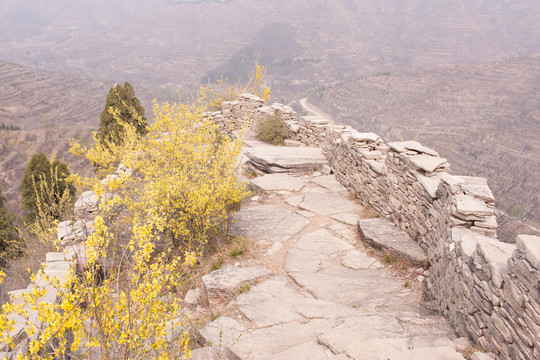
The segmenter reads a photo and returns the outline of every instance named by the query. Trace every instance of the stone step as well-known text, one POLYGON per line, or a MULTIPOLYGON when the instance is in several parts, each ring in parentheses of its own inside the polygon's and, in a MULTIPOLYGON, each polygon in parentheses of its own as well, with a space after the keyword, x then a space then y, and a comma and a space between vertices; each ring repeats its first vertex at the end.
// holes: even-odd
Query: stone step
POLYGON ((248 149, 246 152, 248 159, 247 165, 255 171, 268 174, 273 173, 308 173, 316 171, 322 171, 323 165, 329 164, 326 158, 322 153, 322 149, 310 147, 278 147, 266 145, 262 145, 248 149))
POLYGON ((373 247, 384 250, 400 258, 406 259, 414 265, 428 268, 428 262, 426 254, 422 249, 408 234, 397 227, 388 219, 381 217, 380 218, 360 219, 358 225, 363 241, 373 247))

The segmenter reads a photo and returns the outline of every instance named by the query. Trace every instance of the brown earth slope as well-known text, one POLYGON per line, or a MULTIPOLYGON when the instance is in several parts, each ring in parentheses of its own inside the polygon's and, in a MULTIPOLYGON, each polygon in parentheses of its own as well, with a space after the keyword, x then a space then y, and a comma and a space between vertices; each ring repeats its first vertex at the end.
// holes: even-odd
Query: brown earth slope
POLYGON ((40 151, 48 156, 57 155, 59 159, 68 162, 72 171, 85 171, 86 162, 69 154, 68 138, 76 138, 87 144, 91 141, 90 130, 99 126, 99 115, 103 108, 109 85, 99 82, 90 81, 84 78, 61 75, 56 73, 40 71, 5 62, 0 61, 0 124, 20 126, 20 131, 10 131, 0 130, 0 180, 10 208, 20 214, 18 186, 31 156, 40 151))

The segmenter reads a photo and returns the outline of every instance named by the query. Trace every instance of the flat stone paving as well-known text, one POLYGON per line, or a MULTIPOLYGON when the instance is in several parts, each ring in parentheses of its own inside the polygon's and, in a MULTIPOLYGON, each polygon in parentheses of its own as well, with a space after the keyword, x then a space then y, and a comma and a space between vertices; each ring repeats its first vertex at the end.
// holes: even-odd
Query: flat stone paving
POLYGON ((208 341, 228 347, 241 359, 332 359, 407 360, 432 359, 463 360, 463 356, 455 350, 455 336, 446 320, 441 316, 433 315, 423 306, 418 281, 412 286, 405 286, 405 280, 396 275, 371 255, 369 248, 361 243, 356 220, 362 216, 363 208, 346 197, 333 176, 320 177, 311 175, 301 181, 306 184, 297 191, 291 191, 288 183, 281 188, 274 181, 264 197, 264 204, 253 200, 235 215, 232 232, 251 236, 254 241, 272 248, 260 260, 260 265, 273 269, 273 273, 232 300, 239 312, 234 318, 222 316, 202 329, 201 334, 208 341))

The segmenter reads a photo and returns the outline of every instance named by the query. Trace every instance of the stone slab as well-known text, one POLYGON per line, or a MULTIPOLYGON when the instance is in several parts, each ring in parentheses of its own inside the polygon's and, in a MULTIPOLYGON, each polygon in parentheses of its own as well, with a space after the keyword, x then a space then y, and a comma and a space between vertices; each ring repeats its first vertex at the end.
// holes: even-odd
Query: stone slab
POLYGON ((293 248, 288 251, 285 261, 284 269, 289 273, 292 272, 296 272, 315 273, 329 267, 334 267, 340 263, 329 257, 321 256, 321 254, 313 251, 299 249, 297 248, 293 248))
POLYGON ((46 253, 46 262, 52 263, 53 262, 70 260, 66 254, 62 252, 48 252, 50 253, 46 253))
POLYGON ((471 355, 470 360, 494 360, 497 358, 490 353, 489 353, 476 352, 471 355))
POLYGON ((354 246, 332 235, 326 229, 319 229, 315 231, 302 236, 294 246, 294 248, 303 250, 316 252, 327 255, 354 249, 354 246))
POLYGON ((338 214, 331 215, 332 218, 341 222, 349 225, 356 226, 361 218, 357 215, 352 213, 340 213, 338 214))
POLYGON ((318 318, 334 319, 345 318, 356 315, 359 311, 345 305, 312 298, 311 296, 299 293, 287 278, 283 276, 279 276, 269 279, 254 287, 248 292, 240 295, 237 300, 237 303, 241 312, 258 327, 266 327, 298 321, 301 322, 307 319, 318 318))
POLYGON ((249 292, 241 294, 236 301, 239 306, 241 312, 251 321, 259 327, 266 327, 279 324, 302 320, 305 318, 293 309, 292 303, 300 302, 303 298, 288 282, 284 277, 277 277, 267 280, 249 290, 249 292))
POLYGON ((406 259, 416 266, 421 266, 426 268, 428 265, 428 260, 425 253, 415 241, 406 233, 398 228, 388 219, 382 217, 378 218, 362 219, 359 222, 359 229, 363 240, 370 245, 380 249, 385 250, 398 256, 406 259))
POLYGON ((519 234, 516 238, 516 245, 519 250, 524 253, 526 258, 535 269, 540 270, 540 237, 538 236, 519 234))
POLYGON ((387 168, 384 162, 373 160, 366 160, 367 163, 371 169, 372 170, 376 173, 380 175, 386 175, 387 173, 387 168))
POLYGON ((296 272, 287 272, 295 281, 295 282, 308 290, 318 299, 350 306, 367 311, 373 311, 387 302, 389 297, 395 297, 397 293, 403 290, 403 285, 401 281, 381 276, 378 270, 355 270, 346 268, 341 266, 336 268, 325 268, 316 272, 311 273, 302 271, 296 272))
POLYGON ((239 267, 227 265, 202 277, 202 281, 206 294, 208 298, 214 298, 235 290, 240 285, 245 282, 257 279, 270 274, 270 270, 261 266, 239 267))
POLYGON ((387 145, 392 149, 397 152, 402 153, 412 150, 419 153, 424 153, 433 156, 440 156, 437 152, 432 149, 426 147, 415 141, 404 141, 400 142, 392 142, 387 145))
POLYGON ((433 199, 437 198, 437 190, 440 183, 440 178, 437 176, 428 177, 420 174, 416 174, 417 179, 424 188, 429 195, 433 199))
POLYGON ((253 202, 248 205, 241 207, 243 208, 232 217, 231 233, 238 235, 245 235, 257 240, 266 240, 274 242, 278 241, 283 242, 288 240, 300 232, 311 222, 304 217, 276 204, 261 204, 253 202))
POLYGON ((198 288, 194 288, 196 289, 189 289, 184 298, 184 302, 187 304, 192 305, 194 305, 198 303, 200 299, 200 292, 198 288))
POLYGON ((312 182, 332 192, 345 194, 349 191, 338 181, 334 175, 327 175, 325 176, 321 176, 311 179, 311 183, 312 182))
POLYGON ((459 217, 460 215, 469 216, 473 216, 472 220, 479 217, 488 217, 493 215, 493 209, 490 209, 483 200, 478 199, 470 195, 456 195, 455 198, 456 203, 455 204, 457 213, 455 215, 459 217))
POLYGON ((310 192, 305 195, 303 202, 298 206, 302 209, 310 211, 320 215, 329 215, 346 212, 353 212, 358 209, 357 205, 352 202, 340 194, 323 192, 310 192))
POLYGON ((295 177, 287 174, 279 173, 273 174, 267 174, 263 176, 254 178, 255 179, 250 180, 250 183, 263 190, 268 192, 273 191, 278 191, 282 190, 294 192, 300 191, 304 186, 308 180, 304 178, 295 177))
POLYGON ((314 319, 300 322, 294 322, 276 325, 255 330, 251 332, 244 333, 240 336, 235 344, 231 347, 232 351, 242 359, 267 359, 300 345, 312 341, 317 338, 318 333, 332 327, 337 322, 342 320, 314 319))
POLYGON ((205 347, 203 348, 199 348, 191 351, 191 360, 220 360, 220 355, 217 350, 212 347, 205 347))
POLYGON ((236 343, 247 330, 247 327, 243 324, 227 316, 222 316, 220 317, 204 327, 200 332, 201 335, 204 340, 213 347, 230 347, 236 343))
POLYGON ((325 348, 314 341, 309 341, 286 350, 277 354, 271 356, 266 359, 271 360, 283 360, 287 359, 304 360, 328 360, 329 358, 325 348))
POLYGON ((328 164, 326 157, 322 153, 322 149, 311 147, 286 147, 264 146, 257 146, 246 151, 249 165, 254 167, 264 173, 278 173, 285 172, 304 173, 317 171, 321 171, 323 165, 328 164))
POLYGON ((377 134, 373 133, 354 133, 350 136, 354 141, 363 142, 376 142, 380 140, 380 138, 377 134))
POLYGON ((435 171, 443 165, 447 164, 447 159, 429 155, 421 154, 422 155, 408 156, 410 163, 417 169, 422 169, 427 173, 431 173, 435 171))
POLYGON ((384 266, 376 259, 372 258, 358 250, 351 250, 341 256, 340 260, 343 265, 349 268, 357 270, 362 269, 367 269, 371 268, 374 269, 378 268, 382 268, 384 266))

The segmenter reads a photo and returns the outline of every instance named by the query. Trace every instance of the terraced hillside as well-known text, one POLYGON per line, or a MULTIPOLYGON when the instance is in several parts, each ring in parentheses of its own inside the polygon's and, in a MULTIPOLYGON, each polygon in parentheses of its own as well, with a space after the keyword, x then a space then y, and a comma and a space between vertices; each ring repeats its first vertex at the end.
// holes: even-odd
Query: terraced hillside
POLYGON ((79 77, 63 75, 51 72, 39 71, 10 63, 0 61, 0 124, 19 126, 20 131, 10 131, 0 130, 0 181, 3 186, 4 195, 8 198, 8 204, 12 210, 20 213, 18 206, 19 195, 18 186, 29 160, 33 154, 40 151, 50 156, 56 154, 60 159, 69 163, 72 170, 85 172, 87 165, 84 161, 69 154, 68 138, 77 138, 88 144, 91 140, 91 129, 95 129, 99 124, 99 115, 103 108, 110 84, 94 81, 79 77))
POLYGON ((110 86, 102 82, 91 81, 82 77, 66 76, 51 72, 39 71, 0 60, 0 118, 7 124, 15 124, 25 130, 44 128, 50 128, 61 126, 84 125, 88 127, 96 127, 99 123, 99 114, 103 108, 104 100, 110 86))
MULTIPOLYGON (((517 201, 530 204, 540 193, 540 68, 540 55, 480 65, 440 66, 397 75, 381 75, 362 78, 319 89, 311 93, 309 100, 337 120, 361 130, 377 132, 388 141, 417 138, 422 143, 431 146, 449 159, 455 173, 487 176, 497 198, 502 198, 500 205, 503 210, 517 201), (524 184, 512 189, 511 184, 525 178, 524 184)), ((535 211, 535 223, 540 222, 540 204, 535 211)))
MULTIPOLYGON (((136 79, 149 88, 174 95, 176 90, 198 87, 200 81, 216 70, 240 74, 256 60, 268 66, 275 96, 288 98, 314 85, 380 72, 412 70, 442 63, 477 63, 514 56, 527 56, 540 49, 540 29, 537 25, 537 15, 540 11, 540 3, 534 0, 506 1, 479 0, 446 2, 358 0, 301 0, 297 1, 281 0, 183 1, 165 8, 166 0, 153 0, 154 5, 124 19, 103 17, 98 13, 84 11, 58 12, 58 16, 45 17, 43 25, 31 34, 13 33, 14 26, 1 33, 9 34, 0 38, 0 58, 52 70, 90 76, 99 79, 136 79), (292 43, 272 51, 278 33, 275 29, 289 29, 292 43), (102 26, 94 27, 88 20, 94 18, 102 26)), ((11 12, 0 12, 0 25, 13 23, 11 12)))

